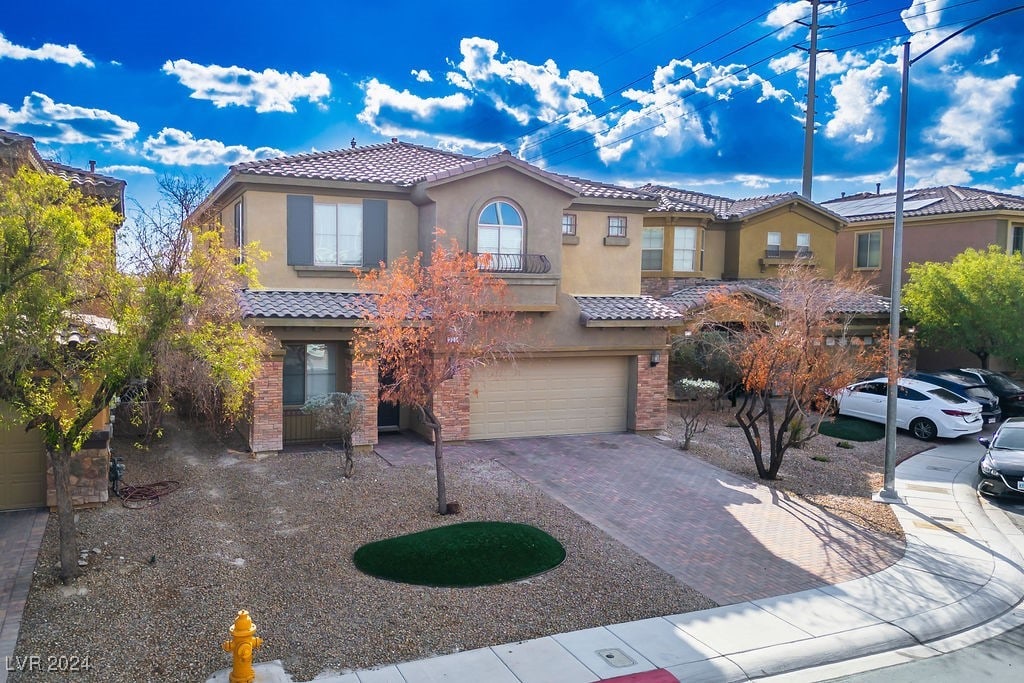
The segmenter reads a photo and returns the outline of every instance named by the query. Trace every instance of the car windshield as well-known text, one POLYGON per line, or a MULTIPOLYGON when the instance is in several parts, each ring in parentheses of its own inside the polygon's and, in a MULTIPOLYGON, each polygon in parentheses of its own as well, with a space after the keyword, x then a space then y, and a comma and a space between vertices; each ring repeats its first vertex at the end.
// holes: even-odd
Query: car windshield
POLYGON ((995 439, 992 444, 992 448, 1007 449, 1013 449, 1015 450, 1024 449, 1024 429, 1005 429, 998 432, 995 439))
POLYGON ((1024 387, 1018 383, 1003 375, 995 373, 987 374, 987 377, 995 387, 1004 392, 1013 393, 1024 393, 1024 387))
POLYGON ((927 393, 935 397, 954 404, 963 404, 968 402, 968 400, 944 388, 936 388, 928 391, 927 393))

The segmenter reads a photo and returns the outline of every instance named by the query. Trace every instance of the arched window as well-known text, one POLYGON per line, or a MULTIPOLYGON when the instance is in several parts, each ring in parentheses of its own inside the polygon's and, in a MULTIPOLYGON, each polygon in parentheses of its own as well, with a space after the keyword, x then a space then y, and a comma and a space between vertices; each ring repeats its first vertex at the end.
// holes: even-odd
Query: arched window
POLYGON ((477 252, 498 255, 498 263, 509 261, 508 265, 521 267, 524 239, 524 223, 519 211, 509 203, 502 201, 492 201, 485 206, 480 215, 478 223, 477 252))

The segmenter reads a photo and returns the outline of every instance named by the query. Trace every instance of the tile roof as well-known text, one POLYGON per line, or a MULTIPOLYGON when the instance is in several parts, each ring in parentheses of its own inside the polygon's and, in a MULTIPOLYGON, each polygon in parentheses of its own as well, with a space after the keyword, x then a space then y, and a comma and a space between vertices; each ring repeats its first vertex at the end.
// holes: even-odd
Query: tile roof
POLYGON ((643 192, 655 195, 660 199, 659 206, 649 211, 654 212, 699 212, 713 214, 717 220, 737 220, 794 201, 801 201, 820 209, 841 221, 846 220, 830 209, 814 203, 793 192, 738 199, 734 199, 660 185, 648 184, 637 189, 643 192))
POLYGON ((117 188, 126 185, 126 181, 112 177, 50 161, 43 160, 43 164, 48 172, 76 185, 83 186, 91 186, 109 188, 117 188))
POLYGON ((592 321, 663 321, 681 319, 681 315, 674 309, 649 296, 574 296, 581 310, 581 323, 592 321))
MULTIPOLYGON (((240 304, 243 318, 314 319, 357 320, 363 318, 363 304, 366 300, 366 295, 359 293, 350 293, 326 291, 250 290, 240 291, 240 304)), ((372 311, 372 300, 369 305, 372 311)))
MULTIPOLYGON (((772 302, 778 302, 782 294, 777 281, 750 279, 729 281, 717 280, 708 280, 688 285, 658 300, 680 312, 685 312, 699 307, 705 304, 710 293, 716 291, 727 293, 748 292, 772 302)), ((867 315, 878 314, 888 314, 890 309, 890 298, 869 293, 855 292, 838 294, 836 303, 831 312, 867 315)))
POLYGON ((553 173, 516 158, 506 151, 487 157, 479 158, 409 143, 395 142, 290 156, 244 163, 232 166, 232 170, 240 175, 251 175, 350 182, 386 184, 408 188, 422 182, 434 182, 492 165, 509 163, 526 168, 586 197, 653 201, 655 197, 639 190, 553 173))
MULTIPOLYGON (((904 217, 936 216, 949 214, 1004 210, 1013 211, 1024 211, 1024 197, 1000 192, 968 187, 950 185, 904 191, 904 203, 912 203, 910 207, 904 205, 904 217), (910 208, 919 203, 925 205, 918 208, 910 208)), ((859 215, 852 215, 845 217, 848 222, 861 222, 894 218, 896 192, 878 194, 874 193, 862 193, 824 202, 821 205, 839 214, 844 214, 844 206, 851 206, 853 202, 861 202, 872 199, 891 198, 892 209, 859 215)))

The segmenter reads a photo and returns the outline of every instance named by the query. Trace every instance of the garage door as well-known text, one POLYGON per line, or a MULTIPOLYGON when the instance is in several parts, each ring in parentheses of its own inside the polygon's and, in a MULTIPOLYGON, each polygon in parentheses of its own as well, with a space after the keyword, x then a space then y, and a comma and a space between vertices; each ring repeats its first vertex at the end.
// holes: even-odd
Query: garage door
POLYGON ((475 370, 470 383, 470 421, 469 438, 475 439, 622 431, 626 430, 628 393, 627 382, 629 365, 627 357, 586 357, 519 361, 515 363, 501 363, 475 370))
POLYGON ((46 505, 46 456, 40 432, 36 429, 26 432, 22 429, 3 426, 0 430, 0 510, 40 507, 46 505))

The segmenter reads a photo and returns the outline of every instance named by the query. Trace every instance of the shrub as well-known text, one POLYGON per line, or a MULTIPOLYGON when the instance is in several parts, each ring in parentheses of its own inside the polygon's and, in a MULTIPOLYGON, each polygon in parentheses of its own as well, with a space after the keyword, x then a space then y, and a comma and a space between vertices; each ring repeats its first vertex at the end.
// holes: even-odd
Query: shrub
POLYGON ((710 380, 681 379, 674 384, 676 395, 680 402, 679 407, 680 413, 683 423, 684 434, 681 446, 682 450, 688 450, 692 438, 696 433, 704 431, 707 427, 707 420, 702 417, 705 410, 709 407, 709 403, 719 395, 720 388, 718 383, 710 380))
POLYGON ((302 407, 303 412, 314 416, 317 431, 336 433, 342 444, 344 453, 343 476, 347 478, 352 476, 354 468, 353 449, 353 434, 358 428, 364 404, 363 396, 357 392, 351 394, 340 392, 335 392, 309 399, 302 407))

